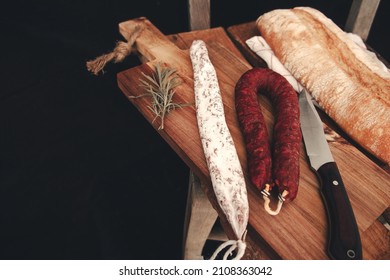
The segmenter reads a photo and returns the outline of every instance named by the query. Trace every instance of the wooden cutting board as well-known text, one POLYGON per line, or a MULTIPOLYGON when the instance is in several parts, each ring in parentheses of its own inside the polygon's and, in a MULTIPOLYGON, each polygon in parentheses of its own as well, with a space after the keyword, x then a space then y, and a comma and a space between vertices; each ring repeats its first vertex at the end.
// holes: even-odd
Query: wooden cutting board
MULTIPOLYGON (((147 19, 143 18, 120 23, 119 28, 122 35, 128 39, 135 25, 143 25, 144 29, 136 40, 136 48, 140 55, 143 65, 118 73, 118 84, 121 90, 191 169, 204 183, 206 192, 212 204, 219 214, 226 233, 230 238, 234 236, 217 204, 213 193, 209 175, 198 132, 194 106, 187 106, 173 111, 166 117, 164 130, 158 130, 160 123, 148 108, 150 101, 149 97, 131 98, 143 94, 144 90, 140 84, 143 74, 151 74, 154 65, 159 62, 176 69, 182 81, 181 85, 177 87, 174 102, 183 104, 194 103, 193 78, 192 67, 188 50, 193 40, 200 39, 206 42, 211 60, 216 70, 219 81, 227 123, 233 137, 243 169, 246 175, 246 153, 242 136, 237 120, 234 103, 234 88, 237 81, 245 71, 252 68, 230 40, 225 31, 221 28, 177 34, 166 37, 147 19)), ((318 181, 308 165, 303 143, 301 147, 300 165, 301 169, 300 186, 297 198, 292 203, 286 203, 278 216, 270 216, 263 210, 263 200, 256 190, 248 183, 248 191, 250 207, 249 227, 250 239, 253 244, 257 240, 271 249, 277 258, 288 259, 327 259, 326 250, 327 220, 324 207, 319 192, 318 181)), ((390 204, 390 175, 341 137, 329 143, 330 147, 344 180, 355 214, 362 238, 364 257, 368 259, 385 258, 390 250, 389 234, 378 224, 377 219, 390 204), (375 232, 375 239, 371 236, 375 232)), ((272 108, 267 99, 259 98, 270 131, 273 123, 272 108)), ((261 254, 252 253, 245 258, 261 258, 261 254)), ((262 248, 252 248, 251 252, 262 248)))

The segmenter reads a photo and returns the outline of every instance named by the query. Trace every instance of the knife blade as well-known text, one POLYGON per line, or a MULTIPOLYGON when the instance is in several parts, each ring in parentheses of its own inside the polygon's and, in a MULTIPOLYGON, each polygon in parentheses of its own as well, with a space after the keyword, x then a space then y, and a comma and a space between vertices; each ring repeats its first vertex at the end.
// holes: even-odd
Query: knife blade
POLYGON ((355 260, 362 259, 362 250, 359 232, 353 210, 346 190, 336 163, 333 158, 328 144, 326 140, 322 122, 314 106, 310 95, 304 88, 299 94, 300 117, 301 129, 306 151, 312 168, 318 177, 320 184, 320 192, 326 209, 328 220, 328 255, 333 259, 346 259, 355 260))

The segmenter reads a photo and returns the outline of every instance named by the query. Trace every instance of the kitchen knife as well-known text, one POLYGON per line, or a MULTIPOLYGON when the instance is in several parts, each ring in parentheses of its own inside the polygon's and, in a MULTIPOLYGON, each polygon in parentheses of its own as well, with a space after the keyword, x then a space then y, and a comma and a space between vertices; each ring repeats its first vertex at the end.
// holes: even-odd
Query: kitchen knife
POLYGON ((301 128, 306 151, 311 165, 319 179, 321 187, 320 190, 327 213, 328 219, 328 254, 333 259, 346 259, 355 260, 362 259, 362 252, 360 236, 354 214, 338 168, 333 158, 324 134, 323 124, 313 104, 310 94, 304 88, 299 95, 300 116, 301 128))

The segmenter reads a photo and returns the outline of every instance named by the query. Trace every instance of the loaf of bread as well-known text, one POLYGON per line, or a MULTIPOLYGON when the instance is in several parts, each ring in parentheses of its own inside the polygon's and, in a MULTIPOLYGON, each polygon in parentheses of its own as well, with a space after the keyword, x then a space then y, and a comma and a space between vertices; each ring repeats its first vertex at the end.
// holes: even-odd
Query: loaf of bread
POLYGON ((302 85, 308 89, 318 103, 325 111, 350 137, 375 156, 390 165, 390 72, 383 69, 383 65, 367 51, 359 46, 342 30, 332 21, 317 10, 306 7, 299 8, 274 10, 259 17, 256 23, 261 34, 284 65, 302 85))

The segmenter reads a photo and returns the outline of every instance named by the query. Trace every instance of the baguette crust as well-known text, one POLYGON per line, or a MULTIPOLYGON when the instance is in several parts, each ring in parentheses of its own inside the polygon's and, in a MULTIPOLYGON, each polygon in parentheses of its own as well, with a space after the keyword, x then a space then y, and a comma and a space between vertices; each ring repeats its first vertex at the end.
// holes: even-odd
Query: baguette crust
POLYGON ((347 134, 364 148, 384 162, 390 165, 390 73, 383 70, 382 66, 365 50, 358 46, 339 27, 317 10, 306 7, 301 7, 292 9, 272 11, 261 16, 257 21, 257 26, 261 34, 273 50, 276 56, 301 84, 309 90, 315 99, 325 111, 347 134))

